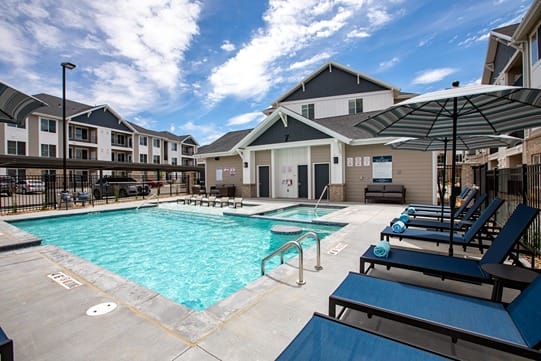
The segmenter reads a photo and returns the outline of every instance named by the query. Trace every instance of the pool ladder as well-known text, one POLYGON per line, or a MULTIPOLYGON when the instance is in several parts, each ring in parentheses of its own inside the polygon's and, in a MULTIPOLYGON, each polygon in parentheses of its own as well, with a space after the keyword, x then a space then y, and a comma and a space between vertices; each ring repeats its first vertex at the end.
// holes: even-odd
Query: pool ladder
POLYGON ((309 237, 313 237, 316 241, 316 264, 314 268, 318 271, 322 269, 321 262, 320 237, 314 232, 308 232, 295 240, 289 241, 276 250, 271 253, 264 258, 261 262, 261 275, 265 275, 265 265, 267 261, 276 255, 280 253, 281 264, 285 263, 284 262, 284 255, 285 251, 292 247, 296 247, 298 251, 299 267, 298 265, 299 272, 299 276, 297 282, 298 285, 303 285, 306 283, 303 278, 303 267, 304 263, 303 258, 303 249, 301 243, 303 241, 309 237))
MULTIPOLYGON (((143 202, 136 207, 136 211, 137 210, 141 207, 148 203, 151 199, 157 197, 157 194, 152 194, 150 197, 144 200, 143 201, 143 202)), ((158 202, 159 205, 159 198, 157 198, 158 202)))

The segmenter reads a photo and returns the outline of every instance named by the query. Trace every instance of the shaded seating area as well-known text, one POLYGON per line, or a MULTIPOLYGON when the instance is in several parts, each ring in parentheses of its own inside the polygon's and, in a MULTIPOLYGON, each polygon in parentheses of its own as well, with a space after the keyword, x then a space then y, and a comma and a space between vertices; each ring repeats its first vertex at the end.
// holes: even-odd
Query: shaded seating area
POLYGON ((448 360, 452 359, 425 349, 400 341, 390 338, 375 332, 342 323, 337 320, 318 313, 315 313, 301 331, 279 356, 277 360, 353 360, 363 360, 370 361, 374 360, 389 361, 416 360, 448 360))
POLYGON ((374 255, 374 245, 370 246, 360 258, 360 271, 366 273, 377 264, 383 265, 388 269, 394 267, 417 271, 446 278, 483 283, 492 283, 491 276, 481 269, 482 264, 497 263, 503 263, 519 240, 539 213, 539 209, 519 204, 483 256, 480 260, 452 257, 445 255, 394 247, 389 253, 387 258, 378 257, 374 255), (366 264, 370 265, 367 269, 366 264))
MULTIPOLYGON (((437 208, 423 209, 418 209, 414 207, 409 207, 404 210, 414 218, 420 217, 429 218, 436 218, 442 221, 451 217, 450 211, 441 212, 441 207, 437 208), (414 208, 414 212, 411 212, 411 208, 414 208)), ((463 213, 467 211, 470 204, 473 201, 477 194, 477 190, 472 190, 469 195, 467 199, 463 202, 461 206, 455 209, 454 218, 457 219, 461 217, 463 213)))
POLYGON ((460 339, 534 359, 541 359, 541 352, 534 349, 541 347, 541 310, 538 305, 541 294, 541 277, 539 277, 508 305, 479 298, 373 277, 361 274, 350 273, 329 298, 329 317, 336 317, 336 306, 341 306, 368 314, 386 318, 450 336, 454 342, 460 339), (422 305, 418 304, 422 299, 422 305))

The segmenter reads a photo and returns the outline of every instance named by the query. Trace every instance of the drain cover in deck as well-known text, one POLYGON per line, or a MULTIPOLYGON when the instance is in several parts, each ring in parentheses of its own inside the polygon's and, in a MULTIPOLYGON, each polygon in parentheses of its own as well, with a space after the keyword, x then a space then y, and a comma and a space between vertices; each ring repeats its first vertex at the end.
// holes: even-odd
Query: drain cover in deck
POLYGON ((112 302, 105 302, 107 303, 103 303, 90 307, 85 313, 89 316, 97 316, 106 314, 114 310, 117 306, 117 304, 112 302))

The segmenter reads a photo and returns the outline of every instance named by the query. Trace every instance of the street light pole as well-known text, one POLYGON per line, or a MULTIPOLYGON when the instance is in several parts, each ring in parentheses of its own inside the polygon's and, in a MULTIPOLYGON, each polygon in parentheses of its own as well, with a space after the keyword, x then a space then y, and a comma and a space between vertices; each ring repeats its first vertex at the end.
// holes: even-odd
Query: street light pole
POLYGON ((76 66, 75 64, 67 62, 61 63, 62 69, 62 109, 63 131, 63 189, 62 193, 64 194, 67 190, 67 147, 68 143, 67 138, 67 132, 66 109, 66 69, 73 70, 76 66))

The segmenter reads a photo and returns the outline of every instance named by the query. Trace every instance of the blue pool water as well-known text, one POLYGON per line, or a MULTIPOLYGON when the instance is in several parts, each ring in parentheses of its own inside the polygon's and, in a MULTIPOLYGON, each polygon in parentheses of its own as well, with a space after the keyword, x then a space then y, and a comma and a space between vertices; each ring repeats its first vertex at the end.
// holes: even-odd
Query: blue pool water
POLYGON ((316 209, 314 205, 300 205, 298 206, 294 206, 263 213, 264 214, 260 214, 265 217, 290 219, 300 221, 311 221, 315 219, 334 212, 343 208, 339 207, 335 207, 321 206, 316 209))
MULTIPOLYGON (((44 244, 53 244, 165 296, 194 310, 202 310, 235 292, 260 276, 261 259, 288 241, 296 238, 300 235, 280 235, 269 232, 274 224, 284 224, 283 221, 234 216, 210 215, 169 210, 156 207, 133 210, 114 211, 13 222, 14 225, 41 238, 44 244)), ((339 226, 298 223, 287 223, 318 233, 321 239, 337 230, 339 226)), ((265 268, 270 270, 279 264, 279 257, 275 257, 265 268)), ((286 259, 297 254, 292 249, 286 259)), ((311 241, 302 244, 310 245, 311 241)))

